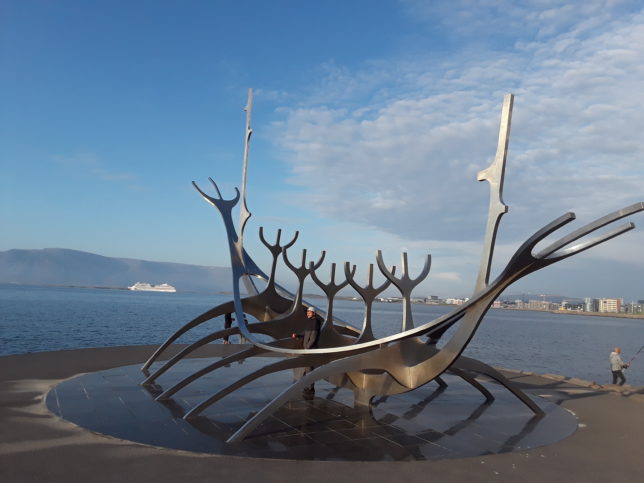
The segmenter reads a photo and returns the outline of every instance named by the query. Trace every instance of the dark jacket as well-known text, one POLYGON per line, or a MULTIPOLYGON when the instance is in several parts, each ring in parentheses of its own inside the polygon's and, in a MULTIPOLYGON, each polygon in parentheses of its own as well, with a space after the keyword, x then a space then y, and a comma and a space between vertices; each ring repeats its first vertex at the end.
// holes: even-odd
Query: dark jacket
POLYGON ((320 317, 316 315, 316 317, 312 319, 306 319, 304 331, 297 336, 301 336, 302 344, 302 348, 307 349, 313 348, 317 347, 321 322, 320 317))

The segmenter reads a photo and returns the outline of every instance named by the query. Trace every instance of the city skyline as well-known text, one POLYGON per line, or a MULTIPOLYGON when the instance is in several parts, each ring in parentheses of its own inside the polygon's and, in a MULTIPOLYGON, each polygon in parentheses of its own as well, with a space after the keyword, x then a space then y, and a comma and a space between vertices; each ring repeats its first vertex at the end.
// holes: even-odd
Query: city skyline
MULTIPOLYGON (((211 176, 227 198, 240 186, 247 88, 254 88, 253 126, 247 189, 251 218, 245 234, 249 251, 264 267, 268 258, 256 235, 262 225, 270 239, 280 227, 287 238, 297 229, 301 236, 294 249, 306 248, 313 258, 326 248, 329 261, 357 263, 360 278, 380 248, 388 265, 400 263, 400 251, 409 251, 411 276, 419 272, 426 252, 432 254, 432 270, 418 292, 458 297, 471 296, 479 260, 486 217, 488 188, 474 179, 495 154, 503 94, 516 94, 503 200, 511 207, 500 224, 492 278, 521 242, 546 223, 569 210, 578 214, 577 226, 626 205, 643 200, 644 95, 639 88, 644 77, 644 8, 636 1, 548 2, 450 2, 384 1, 367 10, 360 2, 329 1, 320 6, 298 2, 185 2, 21 2, 10 0, 2 4, 1 90, 3 110, 0 120, 2 177, 0 249, 63 247, 107 256, 228 267, 225 237, 218 215, 191 189, 193 179, 205 190, 211 176)), ((644 217, 639 215, 633 232, 523 280, 511 292, 586 294, 593 297, 613 291, 628 300, 643 299, 644 217)))

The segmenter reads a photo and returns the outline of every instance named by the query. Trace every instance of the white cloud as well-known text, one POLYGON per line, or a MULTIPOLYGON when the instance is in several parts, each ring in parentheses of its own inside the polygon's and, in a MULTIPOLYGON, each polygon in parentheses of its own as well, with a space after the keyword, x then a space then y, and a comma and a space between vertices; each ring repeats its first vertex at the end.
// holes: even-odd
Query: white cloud
POLYGON ((521 53, 488 52, 488 57, 476 61, 453 59, 446 65, 431 65, 419 59, 414 65, 392 62, 387 69, 382 61, 352 75, 346 68, 332 74, 320 84, 331 92, 353 92, 364 78, 372 97, 355 108, 342 107, 343 101, 331 102, 317 92, 308 105, 287 109, 282 129, 282 147, 291 156, 293 183, 308 186, 307 195, 296 202, 312 201, 316 210, 328 217, 366 224, 410 238, 478 239, 487 208, 487 188, 473 183, 477 171, 486 167, 494 155, 503 92, 512 90, 516 95, 505 197, 522 216, 517 225, 520 232, 536 227, 530 217, 544 222, 572 208, 582 215, 598 215, 634 201, 640 196, 643 173, 640 165, 644 152, 644 141, 639 134, 644 126, 644 96, 638 87, 644 78, 644 17, 640 14, 614 19, 606 25, 606 31, 591 31, 581 22, 550 38, 524 45, 521 53), (407 92, 399 92, 390 74, 382 72, 397 72, 407 92), (397 93, 385 99, 382 94, 388 88, 397 93), (311 188, 310 178, 319 181, 311 188))
POLYGON ((459 38, 472 39, 478 43, 493 42, 500 39, 510 46, 523 39, 532 38, 542 41, 566 31, 585 32, 604 24, 615 14, 623 14, 640 7, 637 1, 629 0, 573 0, 565 2, 558 0, 529 0, 518 2, 511 0, 499 0, 492 2, 485 0, 453 0, 449 2, 429 2, 422 0, 400 0, 411 20, 427 25, 428 29, 440 29, 440 34, 459 38))
MULTIPOLYGON (((478 266, 479 246, 485 225, 488 200, 488 183, 475 183, 476 173, 490 164, 495 152, 503 93, 516 93, 504 198, 511 211, 502 221, 497 260, 542 226, 567 211, 576 211, 581 224, 644 198, 644 137, 644 90, 644 13, 632 11, 633 2, 580 2, 571 6, 552 1, 532 1, 527 8, 508 1, 491 10, 486 2, 456 2, 463 8, 448 8, 437 2, 405 2, 408 9, 429 20, 439 16, 445 26, 465 25, 469 28, 506 28, 504 36, 514 35, 513 47, 478 49, 475 56, 469 46, 439 64, 432 57, 372 61, 357 70, 326 64, 326 74, 308 98, 301 98, 298 105, 280 108, 285 119, 275 127, 291 168, 291 183, 307 187, 306 194, 293 197, 293 201, 333 220, 367 226, 383 233, 398 235, 403 245, 425 244, 436 255, 431 277, 453 280, 466 279, 462 274, 478 266), (475 252, 446 253, 445 244, 476 246, 475 252), (476 21, 474 26, 463 22, 465 16, 476 21)), ((623 260, 635 255, 634 244, 625 244, 623 260)), ((596 256, 606 258, 611 249, 599 249, 596 256)))
POLYGON ((439 272, 434 274, 434 278, 441 280, 460 281, 461 277, 459 273, 457 272, 439 272))
POLYGON ((74 155, 54 155, 52 158, 54 162, 68 169, 78 172, 87 174, 102 181, 113 182, 124 182, 133 180, 133 174, 125 172, 117 172, 107 169, 96 154, 90 153, 79 153, 74 155))

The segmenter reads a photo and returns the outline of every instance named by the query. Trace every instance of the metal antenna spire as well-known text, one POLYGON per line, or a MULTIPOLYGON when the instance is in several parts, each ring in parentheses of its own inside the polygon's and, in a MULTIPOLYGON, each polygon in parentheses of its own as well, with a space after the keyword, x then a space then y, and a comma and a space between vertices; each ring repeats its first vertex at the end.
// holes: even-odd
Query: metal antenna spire
POLYGON ((488 168, 479 172, 477 176, 478 181, 487 180, 490 186, 490 200, 487 225, 479 271, 474 291, 476 293, 487 287, 488 283, 496 236, 501 217, 508 211, 508 207, 504 204, 502 199, 503 185, 510 130, 514 94, 506 94, 504 98, 496 156, 494 160, 488 168))
POLYGON ((248 88, 248 99, 246 107, 244 109, 247 114, 245 141, 243 167, 242 178, 241 195, 240 218, 239 224, 240 228, 239 236, 240 238, 240 246, 243 246, 243 236, 245 225, 252 214, 247 210, 246 193, 247 171, 248 166, 249 148, 252 133, 251 122, 252 100, 252 88, 248 88))

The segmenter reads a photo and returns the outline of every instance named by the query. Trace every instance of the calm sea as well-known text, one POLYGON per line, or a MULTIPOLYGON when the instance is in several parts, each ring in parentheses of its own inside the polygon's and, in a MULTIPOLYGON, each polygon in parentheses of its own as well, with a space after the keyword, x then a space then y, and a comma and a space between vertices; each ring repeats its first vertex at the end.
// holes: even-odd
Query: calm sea
MULTIPOLYGON (((104 346, 159 344, 175 330, 196 316, 230 298, 226 295, 135 292, 124 290, 0 285, 0 355, 104 346)), ((553 373, 605 383, 609 382, 608 355, 614 346, 621 346, 626 361, 644 344, 644 321, 618 318, 552 314, 548 313, 491 309, 464 354, 495 366, 532 371, 538 373, 553 373)), ((401 317, 400 304, 374 304, 374 322, 377 336, 393 333, 399 329, 401 317)), ((338 301, 335 310, 337 316, 359 327, 363 316, 363 306, 361 302, 338 301)), ((449 311, 450 307, 414 305, 414 318, 417 326, 449 311)), ((644 350, 625 373, 629 383, 644 386, 644 350)), ((223 325, 223 319, 216 319, 196 329, 179 342, 191 342, 223 325)), ((321 298, 313 303, 324 303, 321 298)))

